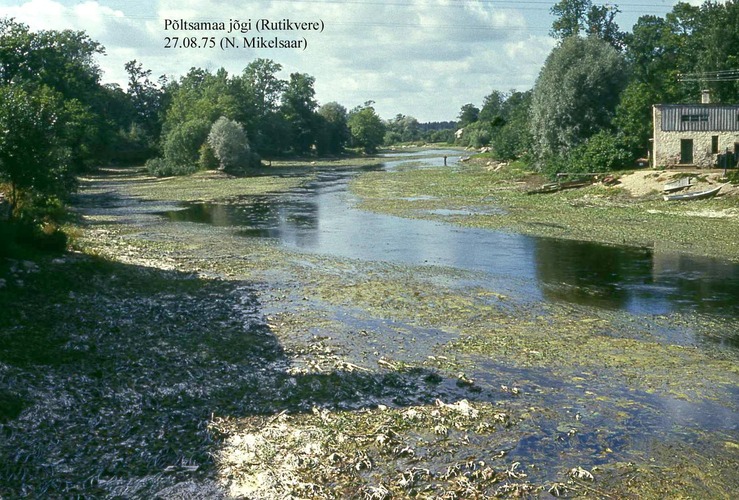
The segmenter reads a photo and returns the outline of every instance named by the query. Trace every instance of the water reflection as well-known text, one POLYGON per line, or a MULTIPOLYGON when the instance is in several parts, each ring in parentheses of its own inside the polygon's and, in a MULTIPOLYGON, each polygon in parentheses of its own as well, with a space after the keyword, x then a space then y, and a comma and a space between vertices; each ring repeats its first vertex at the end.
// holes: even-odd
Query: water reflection
POLYGON ((346 184, 359 171, 325 170, 318 173, 315 181, 284 194, 244 198, 237 204, 191 204, 184 209, 165 213, 171 220, 209 223, 221 226, 237 226, 243 235, 278 239, 283 245, 302 250, 362 260, 399 262, 414 265, 439 265, 479 272, 479 284, 522 299, 561 301, 629 311, 634 313, 665 314, 673 312, 700 312, 728 317, 739 317, 739 265, 715 259, 673 255, 653 255, 651 250, 613 247, 581 242, 532 237, 485 230, 462 228, 441 222, 398 218, 354 209, 346 184))
POLYGON ((726 261, 675 254, 654 254, 647 249, 620 248, 594 244, 542 238, 536 240, 536 253, 537 278, 542 286, 544 298, 632 311, 660 314, 691 311, 735 316, 739 311, 739 266, 726 261))

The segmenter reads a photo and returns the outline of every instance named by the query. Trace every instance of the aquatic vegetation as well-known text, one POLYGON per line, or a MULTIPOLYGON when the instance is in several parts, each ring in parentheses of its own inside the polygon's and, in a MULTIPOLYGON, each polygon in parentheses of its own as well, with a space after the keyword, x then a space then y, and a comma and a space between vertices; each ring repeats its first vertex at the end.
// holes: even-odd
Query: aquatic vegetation
POLYGON ((718 255, 739 262, 739 250, 732 235, 739 233, 739 216, 708 217, 710 213, 734 214, 738 204, 738 196, 711 199, 666 207, 659 194, 631 197, 621 187, 605 187, 598 185, 539 196, 526 196, 526 191, 533 176, 518 167, 490 172, 481 161, 471 161, 454 170, 435 168, 397 172, 366 172, 350 184, 352 192, 360 197, 359 206, 364 209, 406 217, 450 221, 463 226, 507 230, 531 235, 651 248, 658 252, 680 252, 712 256, 718 255), (467 211, 450 217, 434 212, 442 209, 467 211), (484 215, 492 208, 500 212, 484 215))
MULTIPOLYGON (((82 210, 76 251, 57 261, 0 262, 0 331, 0 377, 1 431, 0 496, 180 496, 284 498, 289 496, 319 498, 489 498, 499 496, 665 497, 672 496, 721 498, 738 489, 735 458, 739 443, 735 430, 737 352, 730 342, 738 328, 736 318, 717 318, 708 314, 633 315, 624 311, 558 302, 530 301, 475 284, 472 273, 453 269, 351 260, 287 250, 270 241, 241 235, 235 228, 168 222, 128 202, 130 193, 157 201, 160 180, 115 177, 86 185, 98 200, 108 195, 105 211, 82 210)), ((254 185, 259 191, 277 186, 266 182, 254 185)), ((435 197, 407 203, 434 204, 435 197)), ((615 205, 622 203, 618 195, 605 198, 615 205)), ((473 181, 468 189, 483 193, 473 181)))

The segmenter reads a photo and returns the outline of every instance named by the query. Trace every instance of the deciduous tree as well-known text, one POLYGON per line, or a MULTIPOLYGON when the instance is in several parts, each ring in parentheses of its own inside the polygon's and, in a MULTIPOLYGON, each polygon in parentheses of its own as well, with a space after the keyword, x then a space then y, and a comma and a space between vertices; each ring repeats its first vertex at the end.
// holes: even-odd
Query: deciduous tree
POLYGON ((9 184, 11 212, 14 212, 24 198, 35 195, 48 196, 64 196, 71 188, 74 179, 69 169, 69 150, 65 146, 62 135, 62 125, 59 118, 63 111, 63 104, 58 94, 47 87, 41 87, 32 94, 16 85, 0 85, 0 178, 9 184))
POLYGON ((531 112, 531 128, 537 155, 540 159, 549 155, 560 154, 576 146, 599 131, 610 127, 619 96, 627 81, 626 66, 622 56, 606 42, 595 37, 569 37, 548 56, 534 87, 531 112))
POLYGON ((348 126, 350 130, 353 144, 363 148, 366 153, 374 153, 383 142, 385 131, 385 125, 374 109, 372 101, 368 101, 362 106, 358 106, 350 112, 348 119, 348 126))

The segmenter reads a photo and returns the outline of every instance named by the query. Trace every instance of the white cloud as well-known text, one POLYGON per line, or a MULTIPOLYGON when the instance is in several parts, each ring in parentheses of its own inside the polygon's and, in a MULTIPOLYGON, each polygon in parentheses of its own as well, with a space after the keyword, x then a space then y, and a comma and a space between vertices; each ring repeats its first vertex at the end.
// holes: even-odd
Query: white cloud
POLYGON ((105 80, 125 84, 124 63, 135 58, 157 76, 161 74, 178 77, 194 66, 213 70, 222 66, 232 73, 238 73, 257 56, 272 59, 283 65, 285 78, 292 72, 308 73, 315 77, 318 102, 338 101, 349 108, 372 99, 382 117, 391 117, 398 113, 416 116, 420 121, 454 119, 463 103, 472 102, 480 105, 484 96, 494 89, 526 88, 531 87, 552 44, 546 36, 531 35, 530 19, 511 7, 502 10, 492 2, 477 0, 394 0, 390 2, 274 1, 227 2, 216 0, 114 0, 103 5, 96 1, 62 0, 30 0, 15 7, 0 8, 0 16, 11 15, 35 29, 81 29, 105 46, 107 55, 98 62, 105 71, 105 80), (254 49, 164 49, 165 36, 215 36, 217 41, 227 35, 221 32, 176 32, 163 30, 165 19, 228 22, 232 19, 255 22, 263 17, 272 20, 323 21, 325 28, 322 33, 270 33, 263 36, 304 36, 309 41, 306 51, 254 49))

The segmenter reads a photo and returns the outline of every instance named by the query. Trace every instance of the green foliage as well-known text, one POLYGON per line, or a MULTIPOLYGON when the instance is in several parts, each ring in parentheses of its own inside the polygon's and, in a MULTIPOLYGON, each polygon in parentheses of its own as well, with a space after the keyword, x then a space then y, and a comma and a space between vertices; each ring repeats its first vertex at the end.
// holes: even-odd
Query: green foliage
POLYGON ((212 126, 207 138, 208 144, 212 150, 214 155, 218 160, 222 169, 227 172, 232 174, 243 173, 246 169, 254 167, 259 165, 259 158, 252 153, 246 134, 242 126, 236 122, 224 117, 220 117, 212 126))
POLYGON ((287 86, 287 82, 278 78, 277 75, 282 69, 281 65, 271 60, 258 58, 247 65, 243 72, 242 79, 242 84, 246 93, 254 104, 256 116, 260 119, 264 119, 270 114, 276 111, 280 96, 287 86))
POLYGON ((386 122, 386 132, 383 144, 388 145, 418 141, 422 140, 419 122, 417 119, 411 116, 406 116, 402 114, 398 114, 395 118, 386 122))
POLYGON ((471 147, 478 148, 489 145, 493 135, 493 126, 488 122, 478 121, 466 126, 459 141, 459 144, 466 147, 471 147))
POLYGON ((571 158, 574 167, 576 171, 582 171, 597 172, 621 170, 630 166, 633 162, 634 158, 623 145, 621 138, 611 132, 601 131, 588 139, 588 140, 573 151, 571 158))
POLYGON ((472 104, 469 103, 462 106, 458 118, 458 128, 463 128, 477 121, 479 117, 480 110, 472 104))
POLYGON ((549 10, 556 18, 552 25, 551 36, 561 41, 567 38, 582 35, 593 36, 601 39, 617 48, 622 48, 624 36, 615 21, 615 17, 620 11, 616 5, 593 5, 592 0, 561 0, 549 10))
POLYGON ((595 133, 610 127, 620 93, 627 81, 627 74, 624 60, 616 50, 604 41, 594 37, 583 38, 571 37, 564 40, 548 57, 536 83, 533 93, 531 111, 531 129, 537 156, 541 158, 559 155, 577 146, 595 133))
POLYGON ((336 102, 329 102, 318 109, 320 129, 317 145, 319 153, 325 153, 336 154, 341 153, 348 142, 350 138, 350 132, 348 126, 348 114, 345 107, 336 102))
POLYGON ((158 177, 165 177, 187 175, 194 173, 198 170, 198 165, 194 164, 184 165, 176 165, 171 163, 164 158, 153 158, 146 161, 145 165, 148 172, 158 177))
POLYGON ((151 80, 152 71, 144 69, 142 64, 135 60, 125 63, 125 69, 129 76, 127 94, 132 110, 131 128, 143 130, 142 135, 136 142, 139 146, 150 150, 161 133, 166 97, 165 91, 166 79, 162 76, 157 84, 151 80))
POLYGON ((553 179, 557 173, 594 173, 621 170, 627 168, 633 164, 633 156, 623 144, 623 138, 607 131, 601 131, 588 139, 577 147, 566 153, 551 156, 545 159, 542 173, 553 179))
POLYGON ((213 150, 207 142, 200 146, 198 164, 201 170, 215 170, 220 167, 220 163, 213 150))
POLYGON ((281 111, 285 119, 290 125, 290 149, 297 154, 304 154, 317 142, 318 128, 318 119, 316 113, 317 104, 315 100, 315 93, 314 88, 315 78, 306 74, 292 73, 289 81, 282 96, 281 111))
POLYGON ((525 92, 513 92, 508 95, 501 109, 501 116, 505 123, 494 129, 494 135, 491 142, 496 156, 500 159, 509 160, 525 156, 531 149, 532 138, 530 130, 530 119, 532 95, 531 91, 525 92))
POLYGON ((359 106, 350 112, 348 118, 348 125, 351 135, 353 145, 363 148, 366 153, 374 153, 383 142, 385 131, 385 126, 383 122, 374 110, 372 101, 368 101, 363 106, 359 106))
POLYGON ((211 126, 210 123, 203 119, 195 119, 178 125, 169 132, 165 138, 163 146, 164 159, 174 167, 181 169, 183 168, 195 170, 199 157, 199 151, 201 146, 205 141, 211 126))
POLYGON ((104 52, 104 48, 84 33, 70 30, 56 31, 52 30, 31 32, 27 26, 10 19, 1 19, 0 25, 0 83, 22 88, 31 95, 42 89, 49 89, 55 93, 65 109, 63 137, 69 149, 69 166, 79 171, 89 167, 106 158, 110 151, 108 144, 114 130, 111 126, 106 100, 109 96, 99 84, 101 72, 94 59, 98 55, 104 52))
POLYGON ((441 143, 454 144, 455 138, 454 130, 450 129, 445 129, 443 130, 433 130, 428 133, 426 138, 427 142, 434 143, 441 143))
POLYGON ((15 258, 31 256, 35 253, 41 252, 48 253, 59 253, 66 250, 68 240, 67 236, 56 224, 50 223, 38 224, 26 217, 20 220, 0 221, 0 257, 11 257, 15 258))
POLYGON ((649 141, 652 135, 652 106, 658 102, 659 97, 649 85, 632 80, 622 93, 613 121, 613 125, 623 137, 624 146, 629 150, 634 157, 646 156, 650 146, 649 141))
POLYGON ((74 180, 68 165, 69 151, 63 140, 63 129, 58 117, 64 113, 63 103, 57 93, 46 87, 40 88, 32 94, 15 85, 2 85, 0 89, 0 173, 0 178, 9 184, 8 197, 11 207, 11 211, 15 212, 24 199, 30 200, 37 196, 64 196, 73 188, 74 180))

